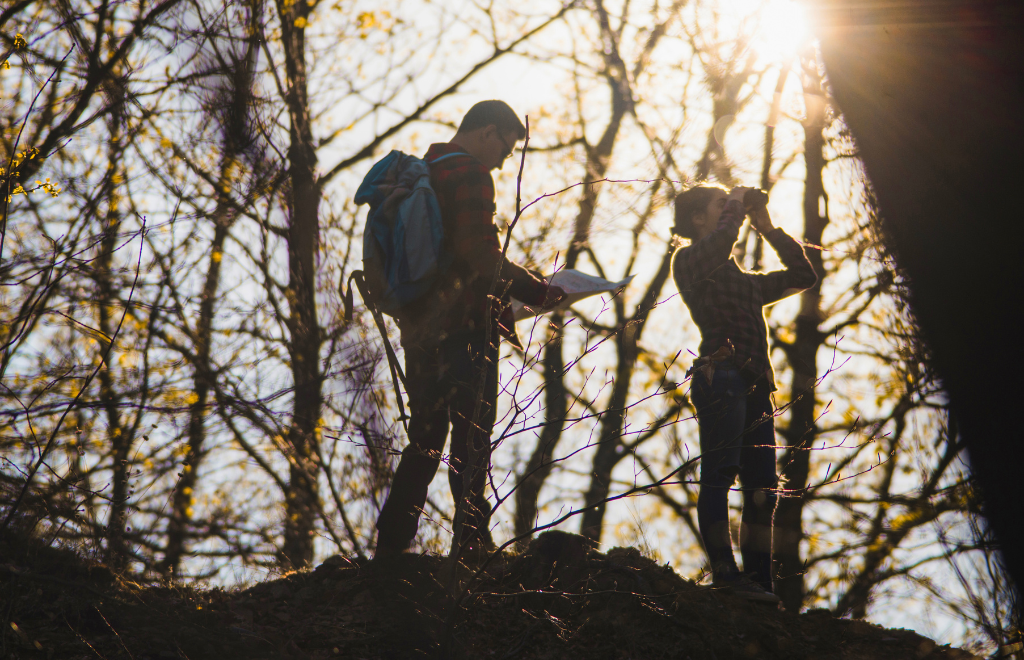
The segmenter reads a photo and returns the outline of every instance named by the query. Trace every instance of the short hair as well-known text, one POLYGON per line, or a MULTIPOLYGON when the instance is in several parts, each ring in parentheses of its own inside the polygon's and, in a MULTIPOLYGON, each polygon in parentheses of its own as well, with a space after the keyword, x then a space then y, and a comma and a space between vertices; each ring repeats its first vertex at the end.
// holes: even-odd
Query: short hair
POLYGON ((679 194, 675 199, 675 221, 672 234, 692 240, 696 238, 696 232, 691 219, 696 213, 705 211, 713 196, 713 191, 723 191, 728 192, 727 188, 718 184, 702 184, 691 188, 679 194))
POLYGON ((467 132, 493 125, 503 134, 515 132, 518 139, 525 139, 527 130, 512 108, 505 102, 498 100, 487 100, 476 103, 465 115, 458 130, 460 132, 467 132))

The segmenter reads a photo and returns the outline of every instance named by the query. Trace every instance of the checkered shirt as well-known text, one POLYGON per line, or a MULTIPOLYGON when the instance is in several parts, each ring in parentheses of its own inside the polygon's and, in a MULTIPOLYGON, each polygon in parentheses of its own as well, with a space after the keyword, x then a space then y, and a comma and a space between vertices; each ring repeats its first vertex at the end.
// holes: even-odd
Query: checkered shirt
POLYGON ((785 268, 767 273, 744 272, 731 256, 745 213, 743 205, 738 200, 729 200, 715 229, 688 247, 679 249, 673 257, 673 274, 677 287, 701 333, 700 356, 710 355, 730 341, 735 348, 734 360, 743 373, 752 381, 764 374, 772 391, 777 390, 768 351, 767 328, 763 307, 815 285, 817 277, 800 244, 778 227, 764 237, 778 254, 785 268))
MULTIPOLYGON (((444 155, 464 151, 457 144, 439 143, 430 146, 424 158, 430 165, 431 183, 440 206, 445 232, 445 247, 454 257, 452 265, 442 278, 434 294, 425 297, 423 309, 413 312, 420 329, 436 339, 458 332, 484 328, 487 310, 493 314, 492 330, 514 340, 514 326, 508 313, 503 316, 500 328, 497 322, 502 306, 488 299, 492 278, 501 256, 498 230, 492 219, 496 211, 494 183, 490 173, 480 161, 469 155, 455 156, 430 164, 434 160, 444 155)), ((538 305, 544 303, 548 285, 520 266, 506 260, 502 268, 503 281, 497 289, 528 304, 538 305)), ((401 322, 404 341, 410 324, 401 322)))

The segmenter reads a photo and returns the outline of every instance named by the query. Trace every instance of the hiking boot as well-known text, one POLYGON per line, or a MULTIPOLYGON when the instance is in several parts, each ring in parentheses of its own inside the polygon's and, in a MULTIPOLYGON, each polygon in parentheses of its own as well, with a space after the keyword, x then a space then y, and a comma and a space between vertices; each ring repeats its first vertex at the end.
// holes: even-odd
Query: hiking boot
POLYGON ((777 604, 782 601, 779 597, 755 581, 747 574, 740 573, 729 576, 723 576, 714 580, 712 585, 714 589, 723 591, 749 601, 777 604))

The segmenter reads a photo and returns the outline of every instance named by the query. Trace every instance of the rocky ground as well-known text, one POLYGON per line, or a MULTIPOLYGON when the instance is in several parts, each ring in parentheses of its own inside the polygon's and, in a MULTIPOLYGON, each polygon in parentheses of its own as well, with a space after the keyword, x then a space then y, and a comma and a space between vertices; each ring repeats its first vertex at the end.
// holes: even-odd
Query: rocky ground
POLYGON ((587 549, 581 537, 557 532, 540 536, 523 555, 497 557, 479 571, 460 566, 453 574, 444 558, 410 555, 379 562, 356 562, 335 555, 310 572, 296 573, 240 591, 143 586, 117 576, 105 567, 32 541, 0 540, 0 658, 186 660, 478 658, 500 660, 521 659, 781 659, 966 659, 974 657, 904 630, 889 630, 863 622, 835 619, 824 609, 797 615, 694 584, 630 548, 614 548, 606 554, 587 549))

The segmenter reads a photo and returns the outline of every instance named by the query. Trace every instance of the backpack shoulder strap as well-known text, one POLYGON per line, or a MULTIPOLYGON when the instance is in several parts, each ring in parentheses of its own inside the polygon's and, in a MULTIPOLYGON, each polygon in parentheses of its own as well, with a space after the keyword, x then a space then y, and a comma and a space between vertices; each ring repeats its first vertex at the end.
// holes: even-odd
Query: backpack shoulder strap
POLYGON ((470 156, 468 153, 462 152, 454 152, 447 154, 443 155, 433 160, 427 161, 428 165, 432 165, 448 158, 461 155, 470 156))

